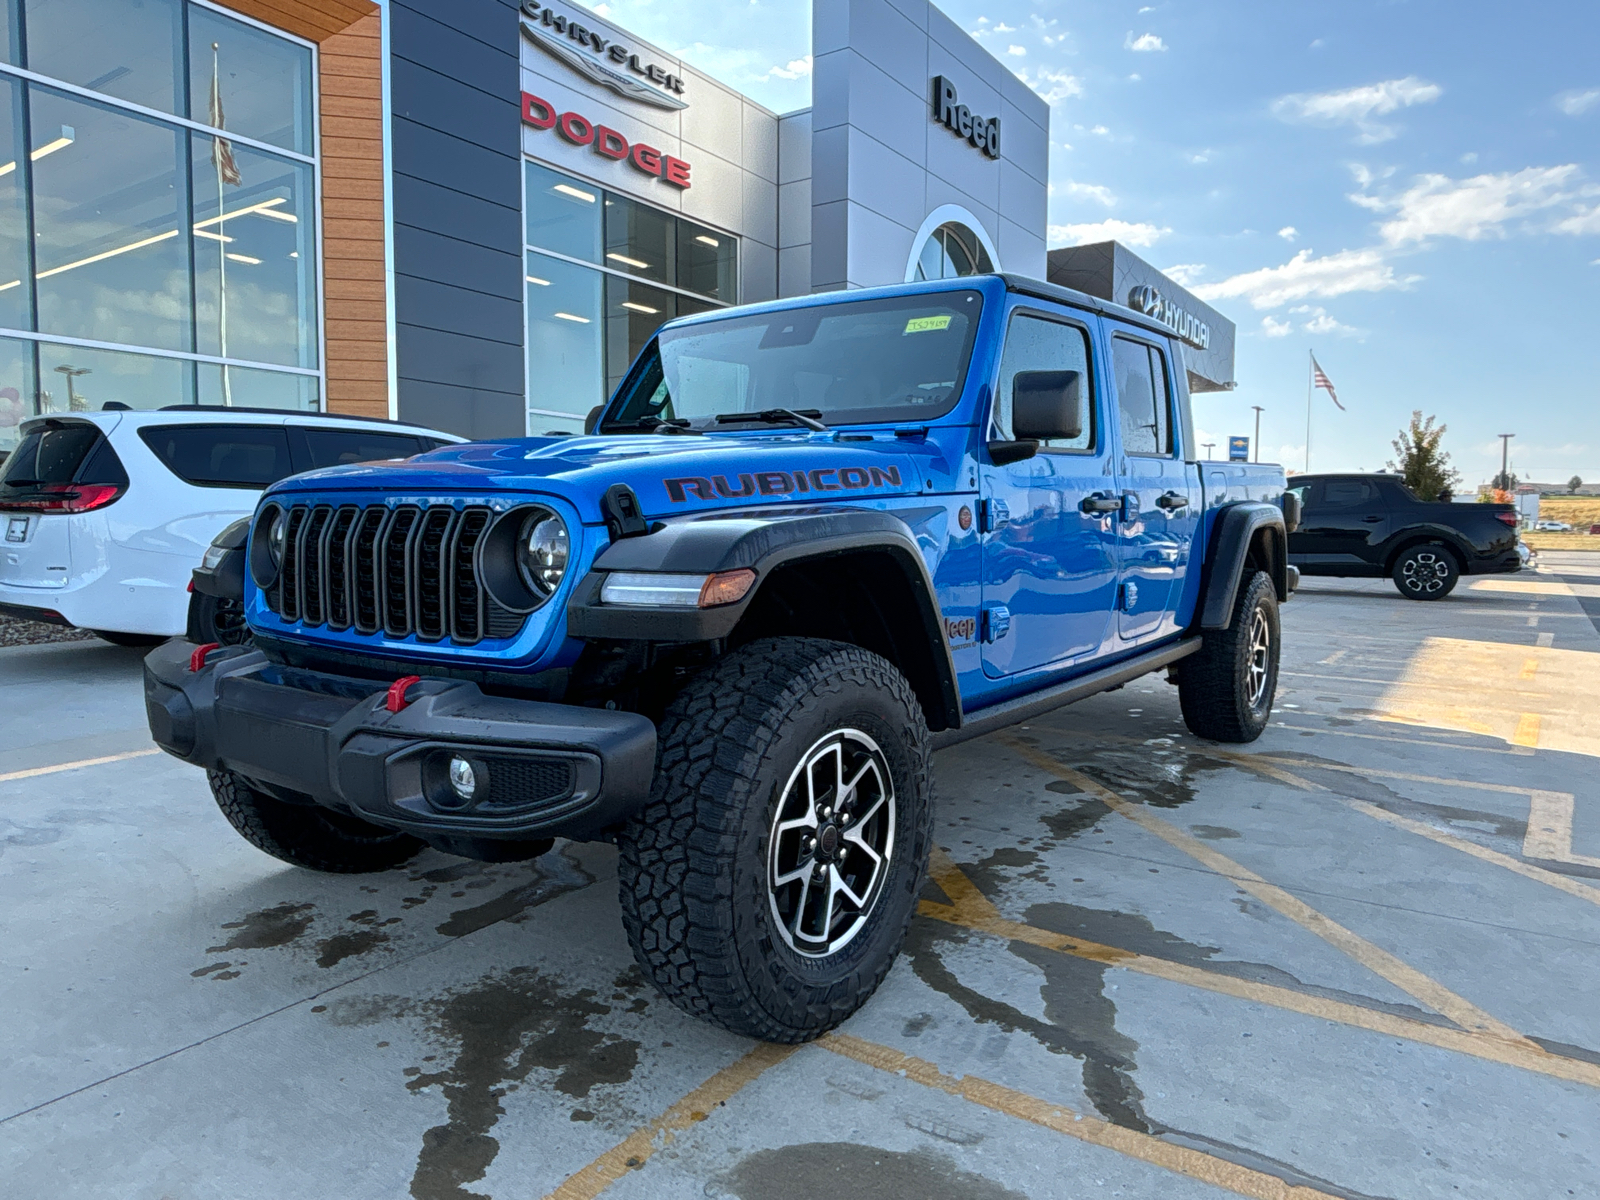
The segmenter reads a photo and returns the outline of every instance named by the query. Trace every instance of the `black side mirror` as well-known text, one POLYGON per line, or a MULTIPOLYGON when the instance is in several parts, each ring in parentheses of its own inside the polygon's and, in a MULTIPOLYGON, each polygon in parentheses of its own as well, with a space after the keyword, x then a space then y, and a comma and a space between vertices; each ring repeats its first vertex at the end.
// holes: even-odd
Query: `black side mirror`
POLYGON ((1041 370, 1020 372, 1015 376, 1012 386, 1012 425, 1015 438, 1036 440, 1075 439, 1082 435, 1084 423, 1082 375, 1075 370, 1041 370))

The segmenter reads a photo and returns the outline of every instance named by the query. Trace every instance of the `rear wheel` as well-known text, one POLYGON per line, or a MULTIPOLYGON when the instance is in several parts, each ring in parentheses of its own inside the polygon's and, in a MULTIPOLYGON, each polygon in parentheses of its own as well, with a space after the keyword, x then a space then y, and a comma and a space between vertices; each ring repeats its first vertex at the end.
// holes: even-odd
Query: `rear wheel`
POLYGON ((1425 544, 1406 549, 1395 562, 1391 577, 1402 595, 1409 599, 1421 601, 1439 600, 1449 595, 1459 580, 1460 568, 1453 554, 1443 546, 1435 544, 1425 544))
POLYGON ((422 849, 423 843, 415 838, 310 804, 287 803, 270 796, 234 772, 212 770, 207 772, 213 794, 224 816, 243 837, 264 852, 293 865, 330 873, 371 873, 402 865, 422 849))
POLYGON ((928 736, 920 707, 907 681, 890 663, 855 646, 819 640, 783 638, 760 641, 727 655, 684 688, 661 722, 657 778, 650 802, 627 826, 620 841, 619 880, 624 923, 638 961, 664 995, 686 1011, 741 1034, 778 1042, 808 1041, 841 1023, 873 994, 900 949, 923 881, 932 834, 928 736))
POLYGON ((1256 740, 1267 726, 1275 696, 1280 654, 1280 628, 1276 592, 1268 574, 1258 571, 1240 581, 1231 621, 1227 629, 1205 631, 1200 651, 1183 660, 1179 667, 1179 701, 1186 725, 1197 736, 1223 742, 1244 743, 1256 740))

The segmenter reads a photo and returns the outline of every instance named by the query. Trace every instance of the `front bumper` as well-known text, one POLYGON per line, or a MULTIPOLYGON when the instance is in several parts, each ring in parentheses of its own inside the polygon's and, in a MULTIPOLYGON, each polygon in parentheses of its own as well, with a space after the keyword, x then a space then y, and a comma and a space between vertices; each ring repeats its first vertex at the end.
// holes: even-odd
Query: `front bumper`
POLYGON ((261 651, 240 647, 215 651, 198 673, 189 670, 192 645, 176 640, 155 650, 145 659, 145 697, 152 737, 164 750, 193 765, 239 773, 281 799, 309 802, 417 836, 442 849, 472 857, 493 857, 493 845, 561 836, 583 840, 599 838, 645 804, 655 764, 655 726, 637 714, 485 695, 475 683, 431 679, 410 685, 401 711, 388 711, 386 686, 371 681, 272 664, 261 651), (448 762, 458 755, 472 764, 480 785, 470 802, 461 800, 448 783, 448 762))

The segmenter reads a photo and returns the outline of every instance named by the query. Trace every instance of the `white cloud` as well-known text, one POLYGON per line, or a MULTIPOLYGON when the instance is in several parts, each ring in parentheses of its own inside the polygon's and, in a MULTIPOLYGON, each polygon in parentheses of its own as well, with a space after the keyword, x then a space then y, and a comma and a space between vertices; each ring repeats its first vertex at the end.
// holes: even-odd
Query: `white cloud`
POLYGON ((764 81, 774 78, 792 81, 811 76, 813 68, 813 56, 806 55, 801 58, 794 59, 782 66, 773 66, 760 78, 764 81))
POLYGON ((593 6, 592 10, 598 15, 602 17, 610 17, 610 6, 604 3, 600 3, 593 6))
POLYGON ((1059 186, 1059 193, 1056 185, 1051 185, 1051 192, 1079 198, 1092 200, 1109 208, 1117 204, 1117 197, 1104 185, 1082 183, 1072 180, 1068 180, 1059 186))
POLYGON ((1468 152, 1461 155, 1459 160, 1462 164, 1469 165, 1476 163, 1480 155, 1476 152, 1468 152))
POLYGON ((1300 305, 1290 308, 1290 312, 1307 316, 1301 327, 1305 332, 1316 335, 1325 334, 1349 337, 1364 338, 1367 332, 1342 323, 1329 315, 1325 309, 1319 306, 1300 305))
POLYGON ((1289 321, 1281 321, 1269 315, 1262 318, 1262 329, 1265 336, 1271 338, 1278 338, 1287 336, 1292 332, 1293 326, 1289 321))
POLYGON ((1396 129, 1372 119, 1412 105, 1434 102, 1442 93, 1442 88, 1409 75, 1404 78, 1335 91, 1284 95, 1272 103, 1271 111, 1282 120, 1323 125, 1352 125, 1358 130, 1360 143, 1369 144, 1388 140, 1396 135, 1396 129))
POLYGON ((1040 67, 1030 72, 1026 67, 1017 72, 1018 77, 1050 105, 1054 105, 1062 100, 1083 95, 1082 81, 1068 73, 1040 67))
POLYGON ((1204 165, 1210 161, 1211 151, 1209 149, 1202 151, 1189 153, 1186 157, 1187 161, 1192 165, 1204 165))
POLYGON ((1190 263, 1181 263, 1169 266, 1163 269, 1163 273, 1177 282, 1180 286, 1191 287, 1206 270, 1206 264, 1190 263))
POLYGON ((1145 33, 1136 39, 1130 30, 1125 38, 1125 49, 1137 52, 1164 52, 1169 48, 1160 37, 1151 33, 1145 33))
POLYGON ((1600 235, 1600 205, 1594 205, 1556 223, 1552 228, 1553 232, 1571 235, 1600 235))
POLYGON ((1292 242, 1296 240, 1298 236, 1298 231, 1293 225, 1282 227, 1277 232, 1278 237, 1287 241, 1292 242))
POLYGON ((1573 90, 1562 93, 1555 97, 1556 106, 1565 114, 1571 116, 1579 116, 1600 104, 1600 89, 1590 89, 1582 91, 1573 90))
POLYGON ((1196 294, 1209 302, 1219 299, 1246 298, 1255 309, 1268 309, 1312 297, 1333 297, 1353 292, 1405 289, 1419 277, 1398 277, 1379 249, 1346 250, 1317 259, 1309 247, 1298 252, 1285 264, 1242 273, 1217 283, 1195 287, 1196 294))
POLYGON ((1132 73, 1127 77, 1129 82, 1138 82, 1142 81, 1142 76, 1137 73, 1132 73))
POLYGON ((1020 57, 1025 56, 1027 52, 1025 47, 1013 44, 1008 46, 1006 53, 1011 56, 1020 57))
POLYGON ((1112 218, 1097 222, 1047 226, 1047 241, 1054 245, 1083 245, 1115 240, 1130 246, 1143 247, 1151 246, 1160 238, 1172 232, 1169 227, 1160 227, 1147 223, 1134 223, 1112 218))
POLYGON ((1002 21, 993 27, 993 32, 998 33, 1009 33, 1016 32, 1017 27, 1009 26, 1002 21))
MULTIPOLYGON (((1373 210, 1395 214, 1380 227, 1384 240, 1392 245, 1421 242, 1437 237, 1452 237, 1472 241, 1505 236, 1511 224, 1525 225, 1534 215, 1573 205, 1581 193, 1575 188, 1582 171, 1574 163, 1560 166, 1481 175, 1461 180, 1435 174, 1421 175, 1411 187, 1394 197, 1351 196, 1352 200, 1373 210)), ((1584 230, 1562 228, 1565 222, 1555 226, 1563 232, 1580 232, 1584 230)), ((1573 219, 1581 222, 1582 213, 1573 219)))

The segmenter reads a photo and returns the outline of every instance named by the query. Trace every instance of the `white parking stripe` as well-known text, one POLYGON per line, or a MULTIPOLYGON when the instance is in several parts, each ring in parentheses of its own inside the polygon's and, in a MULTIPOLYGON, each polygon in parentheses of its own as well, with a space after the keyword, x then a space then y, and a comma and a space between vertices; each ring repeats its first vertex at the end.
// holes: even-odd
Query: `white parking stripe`
POLYGON ((30 778, 149 756, 162 753, 157 747, 141 750, 4 773, 0 773, 0 783, 30 778))

